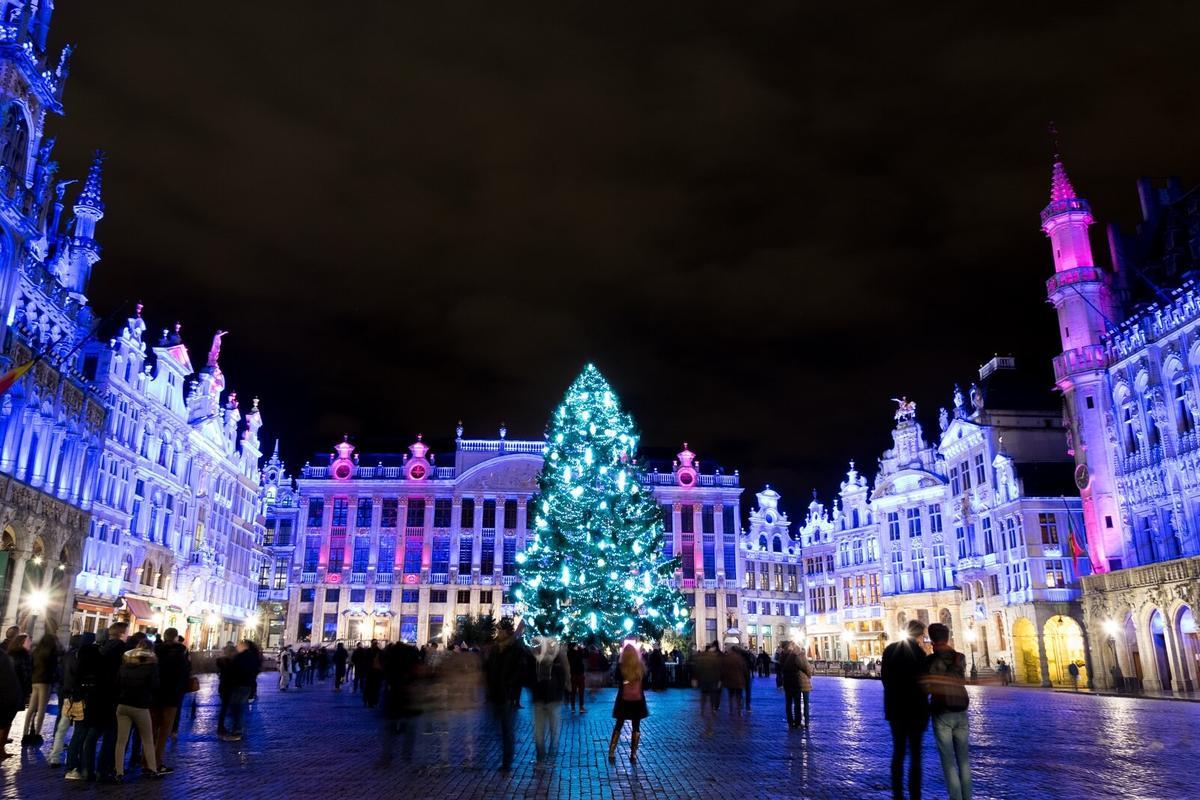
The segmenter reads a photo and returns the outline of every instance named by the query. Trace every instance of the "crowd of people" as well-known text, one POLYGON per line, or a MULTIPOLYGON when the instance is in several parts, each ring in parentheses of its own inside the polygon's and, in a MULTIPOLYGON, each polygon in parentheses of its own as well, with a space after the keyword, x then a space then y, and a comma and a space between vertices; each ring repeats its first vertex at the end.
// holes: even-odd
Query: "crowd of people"
MULTIPOLYGON (((124 782, 127 770, 137 770, 147 778, 161 778, 174 770, 164 762, 167 741, 178 736, 180 711, 188 694, 198 689, 188 648, 176 629, 168 628, 162 634, 137 632, 130 635, 128 623, 116 622, 98 634, 87 632, 72 635, 64 652, 56 636, 46 633, 33 648, 28 635, 15 626, 8 629, 0 654, 0 738, 3 758, 12 755, 7 748, 11 726, 18 712, 25 711, 21 748, 39 748, 47 741, 43 734, 49 698, 56 695, 58 708, 50 734, 52 744, 46 760, 52 767, 63 768, 68 781, 124 782)), ((253 693, 263 660, 257 646, 248 640, 235 645, 231 641, 217 662, 221 707, 218 731, 225 739, 240 739, 246 704, 253 693)))

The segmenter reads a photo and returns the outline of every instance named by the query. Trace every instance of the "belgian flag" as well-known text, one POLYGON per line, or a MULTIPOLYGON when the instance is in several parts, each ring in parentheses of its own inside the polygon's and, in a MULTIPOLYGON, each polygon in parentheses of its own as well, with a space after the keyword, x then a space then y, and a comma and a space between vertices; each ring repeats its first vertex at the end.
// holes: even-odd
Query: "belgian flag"
POLYGON ((30 370, 39 359, 38 356, 20 365, 15 366, 1 376, 0 377, 0 398, 26 373, 30 370))

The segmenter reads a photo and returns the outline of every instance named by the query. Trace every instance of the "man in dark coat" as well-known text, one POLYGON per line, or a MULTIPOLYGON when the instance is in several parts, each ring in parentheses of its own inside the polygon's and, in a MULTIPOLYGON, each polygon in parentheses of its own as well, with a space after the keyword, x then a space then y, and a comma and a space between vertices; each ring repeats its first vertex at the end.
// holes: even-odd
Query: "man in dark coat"
POLYGON ((416 700, 416 683, 421 668, 419 651, 410 644, 401 642, 390 644, 381 651, 379 658, 382 666, 381 674, 384 685, 382 708, 384 720, 382 731, 380 766, 391 763, 394 737, 398 732, 403 735, 402 756, 405 761, 411 761, 415 738, 415 725, 412 718, 420 715, 421 711, 416 700))
POLYGON ((923 684, 926 656, 922 643, 926 628, 924 623, 914 620, 907 623, 907 639, 889 645, 883 652, 881 674, 884 691, 884 703, 885 717, 890 726, 893 742, 891 765, 891 779, 893 800, 904 800, 904 758, 907 750, 910 759, 908 784, 910 800, 920 800, 922 776, 921 758, 923 737, 929 721, 928 694, 923 684))
POLYGON ((105 642, 100 646, 95 672, 95 685, 88 694, 85 712, 85 720, 89 729, 84 745, 82 768, 87 775, 97 775, 100 780, 111 781, 115 774, 115 748, 117 733, 116 710, 119 688, 119 673, 124 654, 128 648, 126 643, 128 624, 119 622, 109 626, 105 642), (98 739, 100 744, 98 764, 96 763, 95 748, 98 739))
POLYGON ((169 628, 164 631, 162 639, 155 648, 159 672, 159 685, 150 709, 154 737, 156 762, 162 772, 172 771, 163 762, 165 743, 174 726, 175 719, 182 705, 190 680, 191 668, 188 650, 180 639, 176 628, 169 628))

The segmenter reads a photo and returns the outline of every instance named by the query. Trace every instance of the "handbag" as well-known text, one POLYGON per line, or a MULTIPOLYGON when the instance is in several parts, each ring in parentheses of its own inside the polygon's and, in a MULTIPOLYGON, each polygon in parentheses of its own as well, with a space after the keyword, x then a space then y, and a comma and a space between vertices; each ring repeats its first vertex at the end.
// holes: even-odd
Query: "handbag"
POLYGON ((194 676, 190 676, 187 688, 187 693, 194 693, 199 691, 200 687, 198 677, 194 676))
POLYGON ((637 701, 642 699, 642 693, 640 681, 627 681, 623 683, 621 691, 621 699, 627 701, 637 701))

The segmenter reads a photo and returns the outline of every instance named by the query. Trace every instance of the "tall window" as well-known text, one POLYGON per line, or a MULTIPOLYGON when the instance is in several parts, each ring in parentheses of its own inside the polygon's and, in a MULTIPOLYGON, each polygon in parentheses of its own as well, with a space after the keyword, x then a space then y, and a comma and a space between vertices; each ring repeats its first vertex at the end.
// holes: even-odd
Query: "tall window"
POLYGON ((274 574, 272 582, 272 588, 277 590, 287 588, 289 564, 288 559, 279 559, 275 561, 274 574))
POLYGON ((981 521, 982 530, 984 541, 985 554, 994 554, 996 551, 993 538, 993 529, 991 517, 984 516, 981 521))
POLYGON ((872 573, 868 577, 869 583, 870 603, 877 606, 880 602, 880 598, 879 577, 877 573, 872 573))
POLYGON ((406 527, 411 528, 423 528, 424 524, 425 508, 425 502, 424 498, 409 497, 408 502, 406 520, 406 527))
POLYGON ((912 548, 913 582, 913 589, 917 591, 922 591, 925 587, 924 573, 925 565, 924 547, 919 544, 914 544, 912 548))
POLYGON ((851 547, 853 555, 853 564, 858 565, 863 563, 863 539, 855 539, 852 543, 851 547))
POLYGON ((496 500, 492 499, 484 499, 482 515, 482 526, 486 529, 495 529, 496 525, 496 500))
POLYGON ((674 517, 673 512, 673 506, 669 505, 662 506, 663 516, 663 521, 664 533, 673 533, 673 528, 674 517))
POLYGON ((1128 453, 1132 454, 1137 452, 1139 447, 1139 442, 1136 433, 1136 424, 1137 408, 1133 402, 1129 402, 1124 405, 1122 410, 1123 424, 1126 448, 1128 453))
MULTIPOLYGON (((686 532, 681 535, 681 552, 683 577, 686 579, 695 579, 694 541, 694 534, 690 532, 686 532)), ((684 517, 685 520, 691 517, 684 517)))
POLYGON ((303 571, 311 573, 316 571, 319 563, 321 543, 321 535, 307 535, 306 540, 303 564, 303 571))
POLYGON ((694 533, 694 517, 693 506, 684 504, 681 508, 681 533, 688 534, 694 533))
POLYGON ((906 510, 909 537, 920 536, 922 532, 921 527, 921 513, 919 507, 911 507, 906 510))
POLYGON ((330 547, 328 561, 328 572, 332 573, 336 572, 340 572, 343 566, 345 555, 346 537, 343 535, 332 535, 330 538, 330 547))
POLYGON ((903 570, 903 553, 897 550, 892 553, 891 560, 891 569, 894 591, 902 591, 902 584, 901 577, 903 570))
POLYGON ((364 573, 368 570, 370 550, 370 537, 365 535, 354 536, 353 545, 352 572, 359 573, 364 573))
POLYGON ((395 536, 391 534, 380 535, 378 542, 377 567, 377 573, 384 574, 390 574, 394 572, 395 550, 395 536))
POLYGON ((441 529, 449 528, 452 523, 452 500, 449 498, 439 498, 434 500, 434 527, 441 529))
POLYGON ((961 490, 961 485, 958 465, 951 467, 950 471, 951 489, 953 495, 958 495, 961 490))
POLYGON ((1186 376, 1174 382, 1174 394, 1178 432, 1182 434, 1191 431, 1194 425, 1188 405, 1187 397, 1189 386, 1189 380, 1186 376))
POLYGON ((874 563, 879 560, 878 541, 873 537, 866 539, 866 559, 868 563, 874 563))
POLYGON ((473 553, 473 540, 471 536, 467 535, 462 535, 459 540, 459 573, 465 575, 469 575, 472 567, 473 553))
POLYGON ((846 608, 853 606, 852 578, 848 576, 842 578, 843 594, 843 607, 846 608))
POLYGON ((960 525, 955 527, 955 534, 957 546, 958 558, 964 560, 967 556, 967 547, 965 531, 964 527, 960 525))
POLYGON ((1057 518, 1055 514, 1047 513, 1038 513, 1038 521, 1042 544, 1047 545, 1059 545, 1059 538, 1057 524, 1057 518))
POLYGON ((928 506, 928 510, 930 525, 930 533, 939 533, 943 531, 942 520, 942 510, 940 504, 932 504, 928 506))
POLYGON ((963 461, 960 468, 960 474, 962 481, 964 491, 969 491, 972 485, 970 467, 968 461, 963 461))
POLYGON ((515 530, 517 527, 517 520, 518 504, 516 500, 505 500, 504 507, 504 530, 515 530))
POLYGON ((373 502, 371 498, 359 498, 356 509, 356 528, 370 528, 373 508, 373 502))
POLYGON ((938 588, 946 588, 950 583, 947 567, 947 555, 946 548, 944 544, 939 543, 932 546, 932 553, 934 574, 934 578, 938 588))
POLYGON ((1046 584, 1047 588, 1065 588, 1067 585, 1067 577, 1063 560, 1048 560, 1045 562, 1046 568, 1046 584))
POLYGON ((734 511, 734 506, 729 505, 722 506, 723 529, 726 534, 733 534, 737 533, 737 526, 734 511))
POLYGON ((976 484, 983 487, 987 482, 987 471, 985 463, 985 458, 983 453, 977 453, 974 460, 975 466, 976 484))
POLYGON ((346 527, 348 522, 348 498, 334 498, 332 517, 331 523, 332 527, 346 527))
POLYGON ((447 574, 449 570, 450 554, 450 537, 448 533, 439 533, 433 537, 431 552, 431 573, 441 575, 447 574))
POLYGON ((887 516, 888 521, 889 537, 890 541, 899 541, 901 537, 901 526, 898 512, 889 512, 887 516))
POLYGON ((787 574, 788 578, 787 591, 792 592, 796 592, 798 588, 798 567, 794 564, 787 565, 787 574))
POLYGON ((736 538, 735 534, 730 528, 726 528, 726 532, 723 535, 723 563, 725 576, 727 580, 736 581, 737 577, 737 561, 736 557, 737 551, 736 538))
POLYGON ((502 567, 504 575, 512 576, 517 574, 516 551, 517 541, 515 536, 505 536, 503 544, 503 562, 502 567))
POLYGON ((421 570, 422 549, 423 543, 421 536, 407 536, 405 539, 405 544, 403 568, 404 573, 409 574, 419 574, 421 570))
POLYGON ((463 498, 461 503, 460 526, 463 530, 472 530, 474 527, 475 503, 474 498, 463 498))
POLYGON ((704 576, 707 579, 715 579, 716 573, 715 534, 702 534, 702 545, 704 576))
POLYGON ((714 510, 713 505, 703 505, 701 509, 701 533, 712 533, 715 531, 714 510))
POLYGON ((482 548, 481 553, 480 570, 483 575, 491 575, 494 571, 495 549, 495 537, 494 532, 485 532, 481 541, 482 548))
POLYGON ((397 527, 398 519, 398 498, 387 498, 383 500, 381 510, 381 528, 393 528, 397 527))

